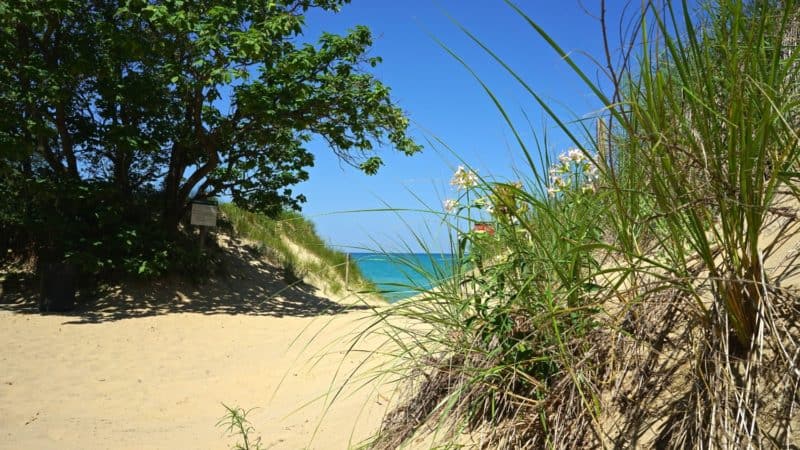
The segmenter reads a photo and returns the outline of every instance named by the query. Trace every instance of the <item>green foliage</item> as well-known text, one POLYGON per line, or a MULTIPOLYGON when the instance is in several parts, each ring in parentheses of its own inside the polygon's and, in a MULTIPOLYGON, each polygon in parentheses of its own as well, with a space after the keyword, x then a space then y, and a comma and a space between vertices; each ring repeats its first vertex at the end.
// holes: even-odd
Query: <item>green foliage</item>
POLYGON ((0 109, 7 112, 0 117, 0 192, 9 193, 0 202, 0 226, 5 246, 48 248, 79 262, 90 274, 117 270, 152 275, 169 270, 173 256, 187 248, 180 243, 179 222, 186 216, 190 200, 228 196, 240 207, 272 214, 300 206, 306 197, 290 187, 306 179, 314 158, 305 146, 314 136, 321 137, 342 160, 371 174, 383 164, 376 152, 382 143, 410 155, 421 149, 407 135, 409 121, 391 99, 389 89, 365 70, 380 63, 380 58, 367 55, 373 39, 367 27, 357 27, 342 36, 324 33, 317 44, 298 43, 308 9, 339 10, 348 0, 214 1, 194 2, 175 0, 152 2, 142 0, 0 1, 0 109), (141 217, 131 222, 130 211, 141 211, 141 217))
POLYGON ((75 1, 48 3, 22 1, 4 5, 0 19, 2 42, 0 84, 9 87, 0 94, 0 104, 8 111, 0 135, 4 157, 12 168, 32 158, 55 176, 107 178, 125 190, 163 182, 165 201, 178 213, 192 192, 204 197, 228 193, 238 205, 273 213, 305 201, 287 187, 308 178, 306 170, 314 161, 304 144, 314 135, 323 137, 339 157, 371 174, 383 163, 374 152, 374 144, 385 141, 408 155, 420 149, 406 134, 408 120, 390 100, 388 88, 360 69, 363 65, 375 67, 381 58, 365 56, 373 40, 367 27, 356 27, 345 37, 324 33, 317 46, 293 43, 303 29, 303 12, 313 7, 337 11, 346 1, 233 2, 226 0, 200 3, 182 2, 108 1, 88 3, 75 1), (112 169, 105 174, 99 167, 112 169))
MULTIPOLYGON (((572 379, 573 395, 589 391, 586 380, 569 377, 574 370, 587 375, 599 370, 594 361, 585 357, 601 327, 596 317, 600 307, 594 276, 600 270, 596 250, 602 235, 596 217, 603 204, 602 195, 585 189, 564 190, 557 198, 542 197, 545 188, 530 192, 526 187, 536 182, 498 183, 481 180, 461 167, 454 180, 475 180, 464 183, 452 183, 460 189, 458 205, 447 218, 455 234, 453 279, 439 283, 434 290, 391 306, 388 311, 379 313, 381 323, 388 323, 390 341, 397 344, 396 355, 406 365, 399 371, 426 374, 409 400, 384 422, 387 426, 376 439, 376 448, 394 448, 412 437, 421 424, 434 422, 441 427, 477 427, 484 422, 494 426, 526 416, 529 427, 541 430, 550 426, 550 418, 537 415, 542 409, 528 409, 564 389, 564 379, 572 379), (476 223, 490 226, 475 228, 476 223)), ((518 434, 516 444, 534 447, 527 432, 518 434)))
POLYGON ((7 180, 0 185, 11 191, 11 186, 18 188, 16 196, 10 194, 0 210, 3 219, 2 228, 10 238, 3 243, 2 253, 19 254, 29 251, 43 262, 64 261, 74 264, 85 280, 92 280, 120 276, 133 276, 137 278, 157 277, 168 272, 196 276, 208 272, 215 262, 201 256, 201 252, 194 237, 181 233, 177 235, 165 232, 158 222, 158 199, 154 192, 140 192, 131 197, 117 191, 113 185, 99 182, 73 182, 56 184, 46 179, 24 180, 7 180), (19 247, 28 244, 33 248, 19 247))
MULTIPOLYGON (((524 373, 537 381, 540 387, 547 387, 551 377, 572 365, 571 355, 564 353, 563 343, 582 340, 593 328, 592 314, 596 312, 593 302, 591 275, 599 268, 592 250, 601 235, 592 215, 587 213, 596 200, 586 193, 575 193, 569 200, 545 202, 519 189, 513 195, 509 193, 509 185, 493 184, 480 187, 489 194, 523 206, 510 213, 501 214, 495 224, 498 242, 492 243, 493 258, 485 258, 485 267, 468 278, 475 287, 465 298, 472 305, 464 310, 468 315, 464 326, 477 332, 484 343, 496 342, 500 366, 511 376, 516 373, 524 373)), ((473 252, 486 252, 487 240, 483 237, 476 239, 470 234, 473 252)))

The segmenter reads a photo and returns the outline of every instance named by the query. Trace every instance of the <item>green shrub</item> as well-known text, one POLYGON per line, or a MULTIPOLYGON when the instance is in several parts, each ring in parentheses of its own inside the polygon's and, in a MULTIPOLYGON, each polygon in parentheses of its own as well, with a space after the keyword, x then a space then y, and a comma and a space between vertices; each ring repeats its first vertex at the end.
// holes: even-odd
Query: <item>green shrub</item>
MULTIPOLYGON (((165 231, 158 215, 157 196, 154 191, 144 190, 130 194, 122 194, 111 184, 87 181, 55 184, 45 179, 17 180, 17 185, 27 194, 4 204, 0 210, 1 228, 15 239, 4 243, 3 253, 16 253, 28 249, 41 261, 64 261, 76 266, 83 279, 98 281, 114 277, 127 276, 142 278, 158 277, 167 273, 177 273, 196 277, 211 271, 216 263, 213 258, 201 257, 202 251, 190 230, 176 233, 165 231)), ((0 185, 9 188, 7 182, 0 185)))

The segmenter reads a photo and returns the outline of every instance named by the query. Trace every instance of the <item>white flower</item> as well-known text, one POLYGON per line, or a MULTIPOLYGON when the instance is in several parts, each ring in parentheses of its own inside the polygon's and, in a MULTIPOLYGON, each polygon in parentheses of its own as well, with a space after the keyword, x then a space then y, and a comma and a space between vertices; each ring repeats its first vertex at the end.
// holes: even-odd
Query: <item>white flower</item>
POLYGON ((583 173, 589 183, 594 183, 599 179, 600 175, 599 170, 597 166, 593 164, 588 164, 584 168, 583 173))
POLYGON ((484 208, 488 214, 493 215, 494 215, 494 205, 490 203, 489 203, 484 206, 484 208))
POLYGON ((568 159, 576 163, 580 163, 585 157, 583 153, 580 149, 572 149, 568 151, 567 156, 568 154, 568 159))
POLYGON ((548 195, 550 198, 554 198, 557 193, 560 192, 559 190, 553 187, 550 187, 546 190, 548 191, 548 195))
POLYGON ((459 202, 456 200, 450 199, 448 199, 444 201, 444 208, 447 213, 451 213, 459 207, 459 202))
POLYGON ((460 190, 466 190, 475 186, 478 184, 478 178, 475 172, 466 170, 463 166, 459 166, 453 177, 449 183, 454 186, 460 190))
POLYGON ((559 161, 561 162, 562 166, 568 166, 570 162, 570 158, 568 154, 566 153, 562 153, 559 157, 559 161))

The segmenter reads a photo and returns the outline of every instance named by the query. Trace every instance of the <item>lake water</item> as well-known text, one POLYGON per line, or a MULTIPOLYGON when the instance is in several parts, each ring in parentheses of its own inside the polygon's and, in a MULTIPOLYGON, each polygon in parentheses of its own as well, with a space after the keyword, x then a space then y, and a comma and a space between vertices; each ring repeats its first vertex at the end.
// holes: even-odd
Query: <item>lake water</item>
POLYGON ((453 256, 449 254, 398 253, 351 253, 351 257, 358 266, 364 276, 375 284, 380 292, 389 302, 393 302, 416 295, 434 286, 440 280, 451 276, 453 256))

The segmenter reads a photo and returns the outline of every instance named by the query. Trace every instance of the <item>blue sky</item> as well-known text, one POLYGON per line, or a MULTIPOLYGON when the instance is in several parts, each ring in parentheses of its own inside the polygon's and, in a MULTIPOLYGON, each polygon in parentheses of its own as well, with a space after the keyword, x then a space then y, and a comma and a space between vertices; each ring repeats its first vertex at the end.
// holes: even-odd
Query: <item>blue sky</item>
MULTIPOLYGON (((418 234, 435 251, 448 251, 448 231, 437 215, 405 212, 351 212, 385 208, 408 209, 430 209, 441 211, 443 200, 455 195, 448 183, 457 165, 466 163, 483 176, 513 180, 530 172, 507 124, 493 103, 467 69, 437 43, 436 38, 461 57, 498 96, 524 134, 527 144, 534 145, 530 124, 541 137, 546 131, 550 140, 549 152, 555 155, 571 146, 527 93, 452 21, 458 21, 492 48, 565 118, 574 119, 589 116, 601 107, 590 91, 524 20, 501 0, 355 0, 337 14, 311 11, 307 18, 306 39, 314 39, 323 31, 342 33, 359 24, 368 26, 376 39, 371 54, 383 57, 383 63, 371 72, 392 89, 393 97, 412 119, 412 135, 427 148, 411 158, 383 148, 384 166, 377 176, 367 176, 339 162, 320 140, 311 144, 317 162, 310 172, 310 180, 296 187, 309 198, 303 210, 328 242, 349 251, 380 246, 389 251, 419 250, 413 234, 418 234), (427 141, 439 139, 449 147, 427 145, 427 141)), ((603 77, 586 54, 599 58, 603 55, 598 0, 528 0, 518 5, 582 65, 591 76, 603 77)), ((625 1, 608 0, 608 15, 613 41, 618 41, 619 20, 625 1)))

